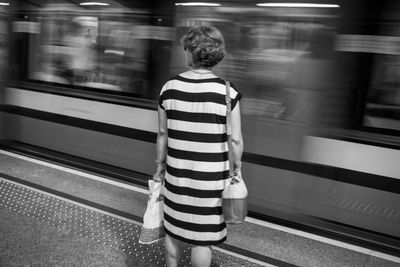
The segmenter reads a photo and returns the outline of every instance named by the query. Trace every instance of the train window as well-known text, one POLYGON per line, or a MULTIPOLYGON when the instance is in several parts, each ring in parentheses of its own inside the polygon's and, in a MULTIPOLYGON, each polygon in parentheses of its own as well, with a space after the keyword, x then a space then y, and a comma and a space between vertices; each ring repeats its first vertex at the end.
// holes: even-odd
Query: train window
POLYGON ((41 19, 41 31, 38 47, 31 47, 39 53, 30 53, 35 57, 32 61, 31 66, 30 77, 37 80, 53 82, 64 84, 81 84, 87 81, 96 81, 101 79, 96 77, 96 73, 88 73, 93 69, 96 64, 95 44, 98 33, 98 21, 96 17, 76 16, 62 16, 58 17, 46 16, 41 19))
POLYGON ((400 131, 400 52, 398 44, 400 40, 399 35, 399 7, 395 3, 389 2, 385 3, 382 7, 381 19, 388 23, 377 23, 376 27, 377 29, 376 35, 364 37, 367 38, 369 46, 375 48, 370 51, 374 53, 371 65, 371 75, 366 98, 365 109, 363 120, 363 125, 375 131, 398 135, 400 131))
POLYGON ((364 125, 370 127, 396 130, 400 131, 400 56, 396 55, 376 55, 373 71, 372 79, 367 99, 364 121, 364 125))
MULTIPOLYGON (((125 7, 116 0, 114 6, 99 8, 82 7, 65 3, 49 4, 40 8, 38 19, 40 23, 40 34, 30 36, 29 47, 29 68, 27 78, 31 80, 61 84, 65 87, 71 86, 75 88, 100 90, 110 92, 117 92, 141 98, 156 99, 159 85, 154 80, 150 71, 152 60, 151 53, 155 51, 154 47, 161 46, 156 42, 170 42, 173 34, 173 28, 154 25, 154 18, 145 10, 140 11, 125 7)), ((155 21, 160 22, 161 18, 155 21)))

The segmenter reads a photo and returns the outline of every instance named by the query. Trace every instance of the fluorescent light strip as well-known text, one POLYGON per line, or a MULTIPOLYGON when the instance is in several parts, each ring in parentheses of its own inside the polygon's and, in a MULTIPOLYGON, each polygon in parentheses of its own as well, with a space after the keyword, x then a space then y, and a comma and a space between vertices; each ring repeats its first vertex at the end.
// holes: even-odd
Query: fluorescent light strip
POLYGON ((260 3, 255 5, 262 7, 293 7, 298 8, 302 7, 315 8, 339 8, 340 6, 336 4, 322 4, 304 3, 260 3))
POLYGON ((85 6, 95 5, 102 6, 106 6, 110 5, 108 3, 94 2, 84 2, 80 3, 80 5, 85 6))
POLYGON ((10 4, 9 3, 1 2, 0 1, 0 6, 9 6, 10 4))
POLYGON ((175 3, 176 6, 221 6, 221 4, 215 3, 198 2, 187 2, 185 3, 175 3))
POLYGON ((109 49, 104 50, 104 53, 107 54, 115 54, 120 56, 124 56, 125 52, 124 54, 124 51, 115 50, 109 49))

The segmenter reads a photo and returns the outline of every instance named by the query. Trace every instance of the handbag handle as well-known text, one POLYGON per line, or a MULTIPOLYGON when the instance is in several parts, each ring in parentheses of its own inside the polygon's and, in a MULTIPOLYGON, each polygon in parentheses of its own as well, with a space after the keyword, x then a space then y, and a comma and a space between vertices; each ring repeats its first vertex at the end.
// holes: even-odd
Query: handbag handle
POLYGON ((225 100, 227 108, 226 115, 226 129, 228 148, 229 168, 229 175, 233 177, 233 162, 231 152, 232 154, 232 136, 231 138, 232 130, 231 111, 231 106, 230 87, 230 83, 229 81, 225 81, 226 89, 225 100))
POLYGON ((226 88, 225 101, 227 106, 226 119, 226 124, 228 139, 229 141, 232 132, 231 127, 232 129, 231 120, 231 106, 230 89, 230 83, 229 81, 225 81, 226 88))

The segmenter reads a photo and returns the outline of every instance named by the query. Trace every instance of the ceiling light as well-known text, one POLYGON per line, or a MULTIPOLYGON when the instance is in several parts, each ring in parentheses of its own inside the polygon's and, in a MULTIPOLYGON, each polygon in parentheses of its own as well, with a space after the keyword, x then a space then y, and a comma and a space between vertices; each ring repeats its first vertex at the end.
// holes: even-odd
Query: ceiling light
POLYGON ((4 2, 0 2, 0 6, 8 6, 11 4, 4 2))
POLYGON ((340 6, 336 4, 323 4, 305 3, 260 3, 255 5, 265 7, 290 7, 299 8, 303 7, 308 8, 339 8, 340 6))
POLYGON ((185 3, 175 3, 176 6, 221 6, 221 4, 215 3, 198 2, 187 2, 185 3))
POLYGON ((106 6, 110 5, 108 3, 94 2, 83 2, 79 4, 82 6, 88 6, 93 5, 102 6, 106 6))

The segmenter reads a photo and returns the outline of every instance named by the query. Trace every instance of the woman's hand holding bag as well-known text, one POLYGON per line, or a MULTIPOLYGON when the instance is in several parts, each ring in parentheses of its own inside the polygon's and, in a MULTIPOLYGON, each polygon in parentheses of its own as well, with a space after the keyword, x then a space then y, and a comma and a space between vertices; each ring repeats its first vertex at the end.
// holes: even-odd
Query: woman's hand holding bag
POLYGON ((153 176, 153 180, 159 182, 163 182, 164 178, 165 178, 166 164, 165 162, 158 162, 156 159, 157 167, 156 172, 153 176))
MULTIPOLYGON (((247 197, 248 193, 247 188, 242 178, 241 168, 239 167, 233 171, 233 175, 231 172, 226 182, 224 190, 222 194, 223 215, 226 223, 238 224, 244 222, 247 215, 247 197)), ((226 92, 227 114, 227 123, 228 147, 230 151, 232 150, 231 127, 231 108, 230 89, 230 85, 228 81, 226 83, 226 92)), ((230 167, 232 165, 231 152, 229 154, 230 167)))

